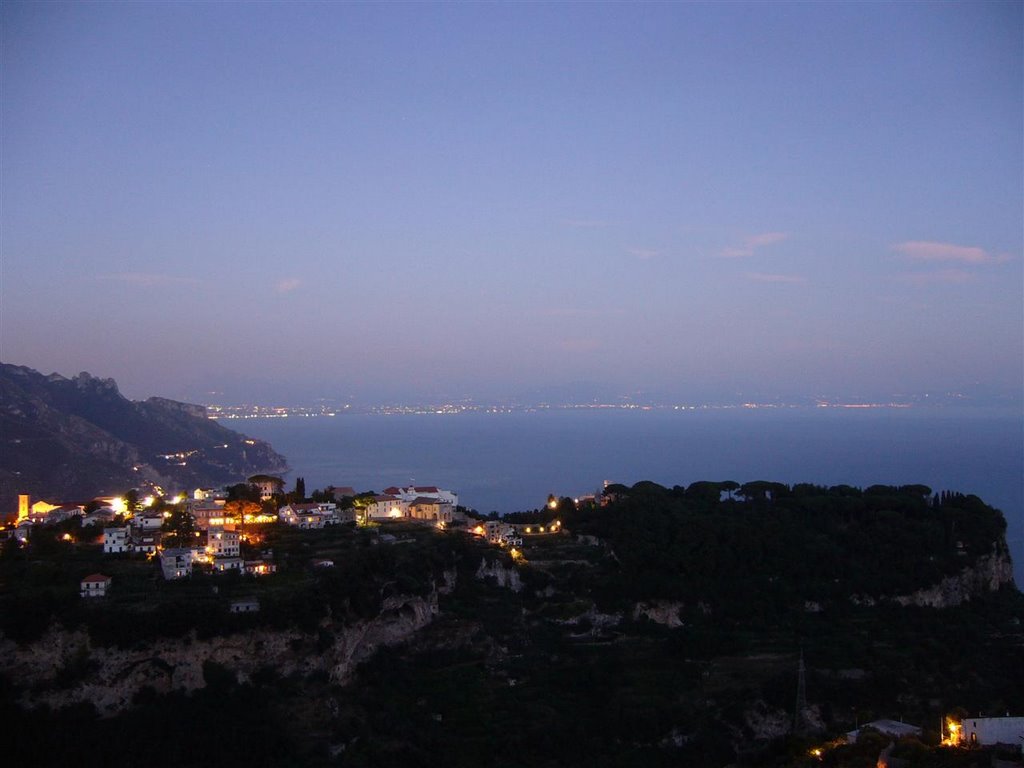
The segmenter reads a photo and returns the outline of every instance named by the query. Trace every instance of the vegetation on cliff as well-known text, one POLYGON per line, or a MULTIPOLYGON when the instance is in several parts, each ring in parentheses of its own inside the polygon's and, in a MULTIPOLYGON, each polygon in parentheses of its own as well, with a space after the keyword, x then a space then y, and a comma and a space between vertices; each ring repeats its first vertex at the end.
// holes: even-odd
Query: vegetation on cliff
MULTIPOLYGON (((15 758, 45 765, 31 741, 56 729, 108 765, 194 763, 208 748, 219 764, 386 766, 464 766, 871 766, 885 743, 829 749, 820 760, 809 751, 874 718, 902 719, 925 727, 920 739, 904 741, 893 754, 910 768, 968 765, 960 754, 936 750, 940 717, 961 708, 995 714, 1019 709, 1024 682, 1024 599, 999 568, 945 608, 900 601, 946 579, 1006 562, 1002 515, 976 498, 914 486, 868 488, 702 483, 671 489, 643 483, 610 489, 608 506, 558 507, 563 534, 525 537, 518 558, 463 533, 407 524, 311 531, 269 529, 261 546, 273 546, 280 570, 270 577, 198 577, 176 585, 129 573, 138 561, 110 560, 120 570, 107 603, 80 605, 71 598, 36 622, 87 628, 94 643, 45 680, 22 680, 13 661, 0 697, 4 720, 33 738, 17 740, 15 758), (439 613, 399 645, 384 646, 342 681, 316 664, 252 668, 251 661, 208 660, 202 672, 208 686, 190 696, 142 691, 129 712, 104 720, 86 703, 69 710, 24 709, 23 701, 80 701, 108 647, 146 655, 157 638, 177 637, 200 656, 218 636, 236 654, 253 631, 287 633, 294 658, 327 656, 363 635, 363 627, 402 595, 429 597, 439 613), (163 753, 160 740, 109 747, 106 738, 138 722, 164 720, 177 729, 163 753), (217 699, 232 714, 231 738, 245 745, 235 755, 215 741, 225 718, 207 713, 217 699), (260 614, 231 617, 225 603, 240 593, 259 596, 260 614), (806 708, 794 733, 798 658, 806 661, 806 708), (324 557, 336 563, 331 569, 310 567, 324 557)), ((32 589, 52 592, 92 567, 81 547, 48 562, 30 549, 4 553, 0 567, 5 600, 32 589)), ((20 648, 32 650, 31 637, 24 633, 20 648)))

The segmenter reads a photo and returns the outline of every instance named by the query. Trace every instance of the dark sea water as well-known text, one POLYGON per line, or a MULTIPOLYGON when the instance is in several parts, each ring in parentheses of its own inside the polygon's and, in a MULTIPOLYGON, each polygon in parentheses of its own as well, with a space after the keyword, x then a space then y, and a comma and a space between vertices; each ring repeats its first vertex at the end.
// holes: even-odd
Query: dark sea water
POLYGON ((680 411, 542 411, 537 413, 428 415, 342 415, 334 417, 247 420, 226 425, 268 441, 289 459, 293 476, 304 476, 308 489, 347 484, 361 491, 411 483, 451 488, 459 493, 461 503, 483 512, 508 512, 541 507, 550 493, 573 496, 596 492, 605 480, 628 484, 647 479, 669 486, 703 480, 810 482, 824 485, 925 484, 936 490, 953 490, 975 494, 1005 513, 1018 586, 1024 584, 1024 416, 1008 411, 960 408, 855 410, 821 409, 680 411))

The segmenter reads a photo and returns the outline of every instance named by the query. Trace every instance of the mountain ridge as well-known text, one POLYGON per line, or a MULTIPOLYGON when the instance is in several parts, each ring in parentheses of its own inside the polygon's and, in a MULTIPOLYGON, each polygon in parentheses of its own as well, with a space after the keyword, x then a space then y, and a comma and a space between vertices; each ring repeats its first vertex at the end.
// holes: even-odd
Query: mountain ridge
POLYGON ((81 498, 156 485, 170 489, 220 485, 260 472, 282 472, 288 464, 268 443, 234 432, 207 418, 205 407, 157 397, 135 402, 122 396, 114 379, 96 377, 84 371, 71 379, 56 373, 46 375, 27 367, 0 362, 0 501, 13 507, 16 496, 23 493, 57 499, 81 498))

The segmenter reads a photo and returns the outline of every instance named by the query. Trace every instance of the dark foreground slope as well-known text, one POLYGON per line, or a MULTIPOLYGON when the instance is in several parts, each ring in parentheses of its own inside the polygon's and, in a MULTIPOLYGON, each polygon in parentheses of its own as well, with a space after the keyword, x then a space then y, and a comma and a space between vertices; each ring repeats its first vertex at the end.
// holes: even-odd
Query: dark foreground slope
POLYGON ((63 500, 85 499, 98 494, 119 492, 151 482, 169 489, 225 484, 256 473, 285 469, 285 460, 263 441, 251 440, 206 418, 204 408, 159 398, 134 403, 121 395, 112 379, 97 379, 84 372, 71 379, 55 374, 46 376, 26 367, 0 363, 0 504, 12 508, 17 493, 63 500))
POLYGON ((6 549, 0 563, 5 638, 0 640, 0 717, 20 735, 6 747, 15 764, 179 765, 492 766, 872 766, 886 742, 866 742, 859 752, 828 746, 837 735, 878 717, 923 725, 922 739, 899 746, 905 767, 992 765, 987 755, 937 750, 939 718, 959 711, 1018 714, 1024 703, 1024 601, 1007 576, 1002 516, 979 499, 915 487, 858 489, 750 485, 733 501, 703 483, 673 490, 639 483, 606 507, 559 509, 563 533, 526 536, 516 555, 462 532, 400 524, 303 532, 272 525, 261 531, 280 568, 263 579, 201 575, 174 584, 155 580, 153 564, 127 559, 111 560, 53 537, 50 553, 6 549), (116 578, 109 599, 84 605, 74 597, 78 577, 102 566, 116 578), (226 606, 241 595, 260 599, 260 613, 232 616, 226 606), (806 708, 795 718, 800 651, 805 661, 806 708), (333 560, 334 568, 311 568, 321 557, 333 560))

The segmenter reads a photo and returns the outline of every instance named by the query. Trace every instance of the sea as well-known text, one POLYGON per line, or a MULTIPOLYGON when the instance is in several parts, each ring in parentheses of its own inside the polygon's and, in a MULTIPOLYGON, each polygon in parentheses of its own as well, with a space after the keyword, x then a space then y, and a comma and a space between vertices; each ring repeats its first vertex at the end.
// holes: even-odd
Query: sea
POLYGON ((919 484, 976 495, 1004 512, 1017 585, 1024 586, 1024 416, 1019 411, 991 408, 856 408, 649 409, 549 409, 495 413, 477 411, 431 414, 342 414, 331 416, 250 419, 225 425, 269 442, 290 462, 289 480, 301 475, 308 490, 334 485, 375 492, 392 485, 433 485, 458 491, 460 503, 483 513, 530 510, 543 506, 549 494, 574 497, 599 492, 605 481, 628 484, 647 479, 669 487, 704 480, 804 482, 826 485, 919 484))

